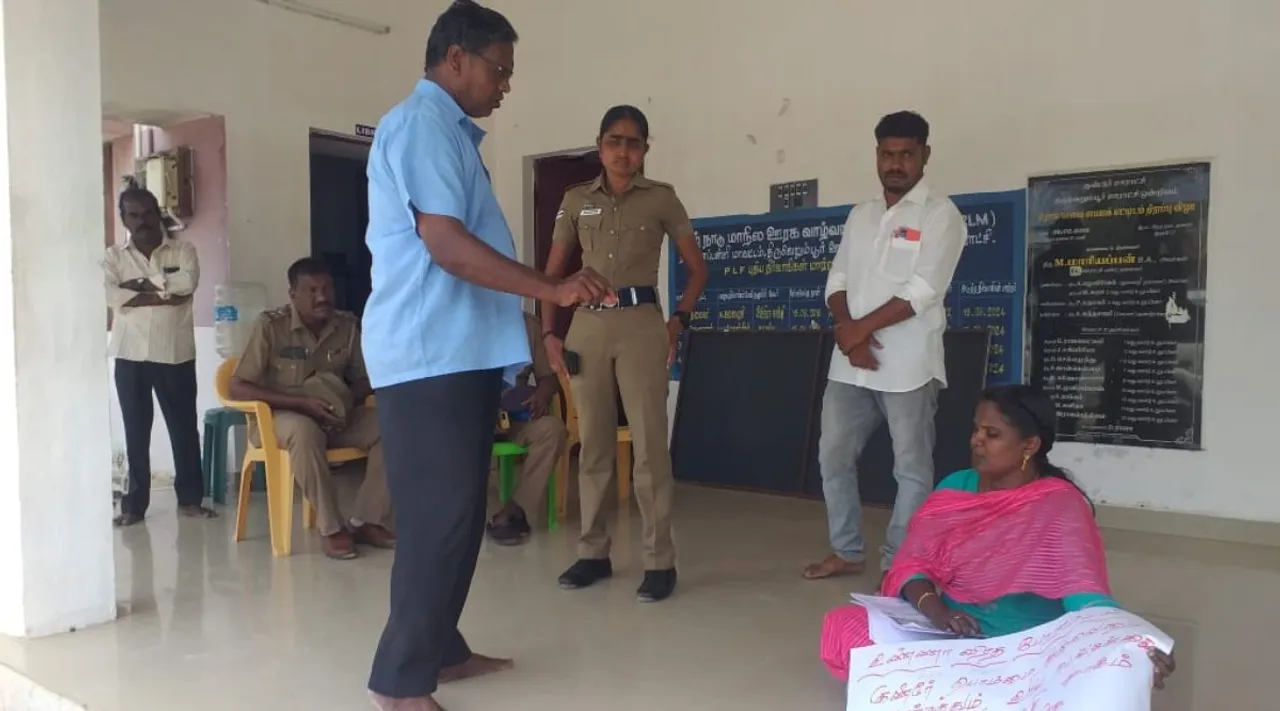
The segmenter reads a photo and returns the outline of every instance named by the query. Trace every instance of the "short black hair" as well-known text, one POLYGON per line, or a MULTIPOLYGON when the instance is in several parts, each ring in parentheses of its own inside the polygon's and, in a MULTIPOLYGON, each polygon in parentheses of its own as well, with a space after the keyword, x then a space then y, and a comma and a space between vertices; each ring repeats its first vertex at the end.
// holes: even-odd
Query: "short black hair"
POLYGON ((296 286, 300 276, 332 276, 331 268, 324 260, 313 257, 305 257, 294 262, 288 269, 287 273, 288 283, 291 288, 296 286))
POLYGON ((600 134, 601 138, 617 122, 623 120, 629 120, 635 123, 643 139, 647 141, 649 137, 649 124, 646 116, 639 108, 629 105, 619 105, 611 108, 605 113, 600 126, 600 134))
POLYGON ((513 44, 518 41, 518 35, 509 21, 501 13, 468 0, 457 0, 439 16, 430 33, 427 43, 425 57, 425 69, 431 69, 444 61, 450 47, 456 45, 468 53, 479 54, 494 44, 507 43, 513 44))
POLYGON ((910 111, 899 111, 885 116, 880 120, 875 129, 875 137, 878 142, 888 138, 900 138, 915 139, 922 145, 927 145, 929 136, 929 124, 920 114, 910 111))
POLYGON ((118 200, 118 209, 123 215, 125 202, 133 202, 148 203, 159 213, 160 206, 156 196, 140 184, 135 176, 127 176, 124 181, 125 187, 120 194, 118 200))

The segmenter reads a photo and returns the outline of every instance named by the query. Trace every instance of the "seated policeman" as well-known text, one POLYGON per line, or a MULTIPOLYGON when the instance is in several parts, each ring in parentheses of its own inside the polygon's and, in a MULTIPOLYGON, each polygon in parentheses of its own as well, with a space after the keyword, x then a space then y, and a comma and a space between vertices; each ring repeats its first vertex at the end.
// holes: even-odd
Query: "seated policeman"
POLYGON ((351 313, 334 310, 334 285, 328 266, 320 260, 305 257, 288 268, 291 305, 262 313, 233 375, 229 393, 234 400, 265 402, 272 408, 278 444, 287 451, 293 476, 307 500, 315 507, 324 554, 334 559, 357 558, 356 543, 381 548, 395 548, 395 536, 390 530, 392 510, 386 484, 383 454, 375 412, 363 403, 372 393, 362 354, 358 318, 351 313), (326 449, 352 447, 368 452, 364 477, 348 519, 340 513, 332 472, 326 458, 326 449))

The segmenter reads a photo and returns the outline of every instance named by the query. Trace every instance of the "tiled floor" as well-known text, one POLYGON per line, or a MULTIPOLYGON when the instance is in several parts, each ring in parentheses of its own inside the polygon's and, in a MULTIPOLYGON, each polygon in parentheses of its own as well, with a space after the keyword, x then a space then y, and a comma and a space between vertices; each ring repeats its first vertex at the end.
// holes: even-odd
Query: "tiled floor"
MULTIPOLYGON (((825 523, 820 503, 682 487, 678 493, 677 521, 681 558, 681 588, 672 601, 650 606, 634 603, 638 515, 623 514, 616 549, 617 578, 599 588, 572 593, 559 591, 554 579, 573 557, 573 532, 540 535, 523 548, 486 547, 463 626, 478 651, 516 657, 516 671, 443 689, 439 699, 453 711, 506 708, 523 711, 644 710, 844 709, 842 687, 827 677, 815 655, 822 613, 845 600, 850 589, 870 590, 873 578, 810 583, 797 576, 803 564, 824 553, 825 523)), ((253 539, 239 545, 230 542, 231 512, 216 522, 177 521, 170 510, 158 509, 146 526, 116 534, 121 619, 117 623, 54 638, 25 642, 0 639, 0 660, 54 690, 99 711, 308 709, 318 711, 367 709, 363 689, 372 650, 384 619, 390 554, 374 553, 354 562, 329 562, 301 532, 293 558, 272 560, 260 510, 253 517, 253 539)), ((1280 639, 1280 550, 1107 532, 1114 587, 1120 600, 1176 636, 1180 671, 1153 707, 1161 711, 1225 708, 1258 711, 1277 709, 1271 641, 1280 639)), ((868 513, 870 531, 882 529, 884 512, 868 513)))

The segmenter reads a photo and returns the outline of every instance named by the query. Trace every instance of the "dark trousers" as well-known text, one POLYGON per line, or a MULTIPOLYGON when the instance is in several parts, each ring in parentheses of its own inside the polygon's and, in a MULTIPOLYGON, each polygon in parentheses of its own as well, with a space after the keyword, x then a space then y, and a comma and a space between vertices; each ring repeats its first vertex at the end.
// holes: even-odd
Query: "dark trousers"
POLYGON ((114 376, 124 424, 128 464, 129 484, 121 506, 122 513, 145 515, 150 503, 151 483, 150 445, 154 417, 153 394, 158 401, 169 433, 175 467, 174 486, 179 506, 197 506, 202 503, 204 490, 197 416, 197 382, 195 362, 168 364, 116 359, 114 376))
POLYGON ((472 654, 458 627, 483 542, 489 469, 502 385, 502 372, 494 370, 461 373, 415 381, 377 390, 377 408, 389 489, 394 503, 398 539, 390 585, 390 614, 374 659, 369 688, 375 693, 398 699, 422 697, 434 693, 442 666, 457 665, 472 654))

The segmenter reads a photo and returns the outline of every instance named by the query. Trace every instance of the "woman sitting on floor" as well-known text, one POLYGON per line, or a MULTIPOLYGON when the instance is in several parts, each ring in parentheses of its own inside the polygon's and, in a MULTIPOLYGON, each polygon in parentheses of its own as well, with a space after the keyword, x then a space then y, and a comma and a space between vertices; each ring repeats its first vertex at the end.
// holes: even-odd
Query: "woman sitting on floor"
MULTIPOLYGON (((972 469, 957 472, 944 479, 911 520, 907 536, 882 584, 881 595, 900 596, 915 605, 937 628, 968 636, 996 637, 1026 631, 1070 612, 1092 607, 1119 607, 1110 594, 1104 550, 1089 500, 1066 474, 1046 458, 1055 438, 1056 414, 1051 400, 1038 390, 1019 385, 986 390, 980 398, 971 439, 972 469)), ((835 677, 848 680, 851 649, 872 645, 865 608, 851 604, 829 612, 823 624, 821 658, 835 677)), ((1174 669, 1173 657, 1152 649, 1157 689, 1174 669)))

